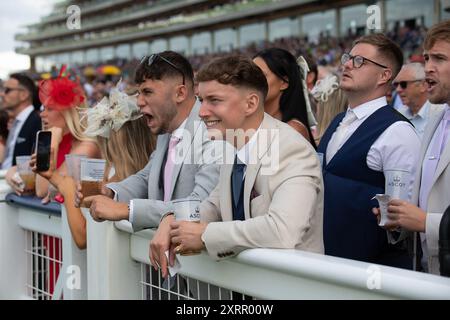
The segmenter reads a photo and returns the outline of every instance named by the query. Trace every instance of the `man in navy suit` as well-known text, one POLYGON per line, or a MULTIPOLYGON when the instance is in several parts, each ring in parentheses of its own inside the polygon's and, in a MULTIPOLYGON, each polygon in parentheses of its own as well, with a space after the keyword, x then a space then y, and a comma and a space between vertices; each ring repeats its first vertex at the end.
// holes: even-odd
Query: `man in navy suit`
POLYGON ((349 53, 344 53, 341 60, 343 71, 340 85, 348 97, 349 106, 347 111, 336 116, 325 133, 318 148, 318 152, 324 155, 323 170, 325 190, 324 213, 324 236, 325 254, 346 258, 399 267, 412 268, 412 264, 406 250, 399 243, 396 247, 388 244, 386 231, 379 227, 376 219, 370 209, 378 204, 371 199, 376 195, 385 193, 385 178, 387 170, 400 170, 408 173, 410 177, 414 177, 420 146, 420 140, 413 126, 399 113, 388 105, 385 94, 399 71, 403 63, 403 54, 398 46, 382 34, 371 34, 358 39, 349 53))
POLYGON ((16 156, 26 155, 30 155, 36 138, 36 132, 41 130, 41 120, 39 114, 33 107, 33 99, 36 95, 37 89, 32 79, 25 75, 17 74, 11 74, 9 79, 4 83, 4 87, 0 94, 4 108, 12 119, 12 123, 6 144, 5 153, 1 168, 6 169, 16 165, 16 156))

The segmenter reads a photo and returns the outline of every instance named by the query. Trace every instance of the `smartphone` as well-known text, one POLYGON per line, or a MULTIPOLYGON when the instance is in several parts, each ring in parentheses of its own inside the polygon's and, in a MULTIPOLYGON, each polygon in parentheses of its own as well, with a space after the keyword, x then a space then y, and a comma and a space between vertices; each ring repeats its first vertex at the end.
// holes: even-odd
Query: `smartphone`
POLYGON ((50 163, 51 141, 52 136, 51 131, 38 131, 36 137, 36 155, 37 155, 36 159, 36 163, 37 171, 46 171, 50 169, 50 163))

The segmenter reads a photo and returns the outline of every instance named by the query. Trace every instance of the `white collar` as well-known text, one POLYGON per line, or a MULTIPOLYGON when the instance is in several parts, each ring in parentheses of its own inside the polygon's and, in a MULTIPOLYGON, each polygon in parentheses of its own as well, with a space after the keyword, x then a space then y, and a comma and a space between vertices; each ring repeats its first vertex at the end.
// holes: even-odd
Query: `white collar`
POLYGON ((238 150, 236 154, 238 158, 243 164, 248 165, 249 162, 250 152, 256 143, 257 139, 257 136, 261 128, 262 122, 258 128, 247 143, 238 150))
POLYGON ((377 98, 359 105, 354 108, 348 108, 347 112, 348 114, 349 110, 353 111, 358 119, 359 120, 360 120, 370 115, 382 107, 386 106, 387 104, 387 100, 385 96, 384 96, 377 98))
POLYGON ((411 120, 417 117, 424 119, 428 116, 428 112, 430 104, 428 99, 420 109, 418 113, 414 115, 412 114, 411 109, 407 106, 406 105, 402 106, 403 114, 409 119, 407 120, 411 120))
POLYGON ((417 116, 422 117, 420 118, 425 119, 428 115, 428 111, 430 107, 430 102, 427 100, 416 115, 417 116))
POLYGON ((171 137, 175 137, 178 138, 179 141, 181 141, 183 137, 184 129, 186 125, 187 122, 187 118, 186 118, 177 129, 176 129, 172 132, 171 137))
POLYGON ((16 116, 15 120, 21 122, 25 122, 29 115, 33 112, 34 108, 32 105, 30 105, 24 109, 16 116))

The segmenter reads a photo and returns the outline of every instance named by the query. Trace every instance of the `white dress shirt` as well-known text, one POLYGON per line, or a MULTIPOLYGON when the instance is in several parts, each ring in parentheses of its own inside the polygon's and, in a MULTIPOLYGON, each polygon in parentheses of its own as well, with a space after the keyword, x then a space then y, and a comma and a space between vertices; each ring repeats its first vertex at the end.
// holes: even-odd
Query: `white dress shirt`
POLYGON ((255 146, 257 140, 257 136, 260 130, 261 126, 261 124, 256 131, 251 137, 248 142, 237 151, 236 155, 239 160, 242 164, 245 164, 243 178, 244 180, 245 176, 247 167, 250 164, 256 164, 253 162, 257 160, 255 159, 250 159, 250 155, 252 150, 255 146))
MULTIPOLYGON (((416 170, 421 143, 420 139, 416 131, 412 125, 405 121, 397 121, 388 127, 378 138, 371 147, 367 155, 366 162, 369 168, 376 171, 385 173, 388 170, 400 170, 409 172, 411 177, 411 181, 408 194, 410 199, 412 192, 412 185, 414 181, 414 174, 416 170)), ((366 119, 380 108, 387 105, 386 97, 381 97, 360 105, 350 110, 356 114, 357 119, 350 124, 341 145, 343 145, 366 119)), ((331 143, 335 132, 330 140, 331 143)), ((331 147, 328 145, 327 150, 331 147)))
POLYGON ((414 126, 420 138, 422 138, 425 129, 429 116, 430 102, 427 100, 423 106, 421 108, 417 114, 412 114, 411 109, 407 106, 403 106, 398 109, 398 111, 404 115, 414 126))
POLYGON ((2 169, 8 169, 12 166, 13 160, 14 151, 18 136, 25 122, 31 113, 33 112, 34 108, 32 105, 30 105, 27 107, 18 114, 15 120, 18 124, 15 124, 14 132, 9 132, 9 134, 13 135, 13 137, 10 141, 9 145, 7 147, 9 151, 8 155, 4 160, 2 164, 2 169))

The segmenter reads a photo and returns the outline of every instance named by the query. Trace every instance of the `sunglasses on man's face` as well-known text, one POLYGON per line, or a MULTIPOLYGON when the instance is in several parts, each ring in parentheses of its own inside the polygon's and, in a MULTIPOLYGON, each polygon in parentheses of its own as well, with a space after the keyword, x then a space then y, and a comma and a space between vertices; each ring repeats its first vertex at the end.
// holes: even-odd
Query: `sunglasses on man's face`
POLYGON ((182 70, 173 63, 169 61, 169 60, 158 54, 153 54, 149 56, 144 56, 141 61, 140 64, 141 66, 148 58, 147 66, 149 67, 153 66, 152 65, 155 61, 158 58, 165 62, 171 66, 178 71, 182 75, 183 81, 183 85, 185 85, 185 76, 182 70))
POLYGON ((17 90, 24 90, 21 88, 14 88, 4 87, 3 91, 6 95, 7 94, 12 91, 17 90))
POLYGON ((415 80, 403 81, 393 82, 392 84, 395 90, 400 84, 400 86, 402 89, 406 89, 408 85, 408 83, 413 82, 417 82, 425 80, 423 79, 419 79, 415 80))

